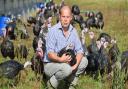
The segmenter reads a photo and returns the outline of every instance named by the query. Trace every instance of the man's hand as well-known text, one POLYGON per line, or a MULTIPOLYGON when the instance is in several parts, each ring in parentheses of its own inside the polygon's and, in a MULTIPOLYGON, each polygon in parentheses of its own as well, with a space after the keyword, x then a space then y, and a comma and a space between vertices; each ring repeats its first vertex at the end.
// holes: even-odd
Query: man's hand
POLYGON ((78 65, 76 64, 72 66, 72 71, 75 71, 77 69, 78 65))
POLYGON ((60 59, 60 62, 65 63, 69 63, 71 60, 71 56, 69 55, 63 54, 60 59))
POLYGON ((74 73, 77 69, 82 59, 83 55, 82 53, 78 53, 77 55, 76 53, 76 64, 72 66, 72 70, 74 73))

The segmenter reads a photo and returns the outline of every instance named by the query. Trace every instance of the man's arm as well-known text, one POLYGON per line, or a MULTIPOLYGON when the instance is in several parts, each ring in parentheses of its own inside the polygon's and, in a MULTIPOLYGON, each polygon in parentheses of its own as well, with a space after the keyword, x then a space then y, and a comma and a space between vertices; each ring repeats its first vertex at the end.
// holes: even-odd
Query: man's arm
POLYGON ((82 53, 78 53, 76 56, 76 64, 72 66, 72 70, 76 70, 80 63, 82 59, 83 55, 82 53))
POLYGON ((71 61, 71 56, 65 54, 64 53, 61 57, 57 56, 57 54, 53 52, 49 52, 48 55, 48 57, 51 61, 63 63, 67 63, 71 61))
POLYGON ((82 45, 76 30, 75 31, 75 36, 74 34, 75 40, 75 45, 76 57, 76 61, 77 61, 75 65, 72 66, 72 69, 75 70, 76 70, 80 63, 82 59, 84 51, 83 53, 83 50, 82 45))

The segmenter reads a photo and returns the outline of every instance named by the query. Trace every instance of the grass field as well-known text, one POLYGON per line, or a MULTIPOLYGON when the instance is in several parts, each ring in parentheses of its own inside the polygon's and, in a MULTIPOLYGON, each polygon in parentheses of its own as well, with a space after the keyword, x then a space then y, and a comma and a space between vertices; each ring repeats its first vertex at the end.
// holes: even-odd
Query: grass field
MULTIPOLYGON (((77 4, 80 8, 82 13, 80 14, 84 15, 84 13, 82 12, 89 11, 96 11, 94 12, 100 11, 103 13, 104 17, 105 25, 103 29, 103 32, 105 32, 109 34, 117 39, 117 42, 121 51, 128 50, 128 13, 128 0, 65 0, 66 4, 70 5, 71 7, 73 4, 77 4)), ((21 71, 20 81, 19 79, 19 81, 15 79, 14 80, 10 80, 2 78, 0 80, 0 89, 45 89, 44 85, 43 84, 40 80, 37 80, 35 76, 33 70, 32 72, 30 68, 26 68, 28 69, 21 71)), ((80 78, 79 84, 76 89, 110 89, 111 87, 111 81, 112 80, 104 79, 104 81, 99 80, 95 80, 91 77, 87 75, 82 75, 80 78)), ((27 40, 18 40, 14 41, 15 45, 16 46, 21 43, 26 45, 30 50, 29 52, 28 60, 30 60, 33 54, 32 43, 33 36, 31 28, 28 27, 28 30, 30 33, 31 38, 27 40)), ((98 34, 99 34, 99 31, 95 29, 91 29, 98 34)), ((58 4, 59 4, 61 0, 53 0, 58 4)), ((4 61, 4 60, 0 54, 0 62, 4 61)), ((128 84, 126 81, 126 89, 128 89, 128 84)), ((62 86, 60 86, 60 89, 66 89, 62 86)), ((76 28, 77 28, 79 32, 79 28, 78 25, 76 28)), ((88 39, 87 41, 86 40, 87 44, 89 43, 88 39)), ((22 60, 23 63, 26 60, 22 60)))

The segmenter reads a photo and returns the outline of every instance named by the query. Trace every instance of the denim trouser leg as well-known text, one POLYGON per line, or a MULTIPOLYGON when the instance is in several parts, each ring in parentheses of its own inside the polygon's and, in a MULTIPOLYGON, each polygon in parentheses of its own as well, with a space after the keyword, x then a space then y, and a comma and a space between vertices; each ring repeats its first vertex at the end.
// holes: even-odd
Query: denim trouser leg
POLYGON ((68 80, 71 84, 71 85, 75 86, 77 83, 79 75, 83 73, 84 71, 85 73, 85 68, 87 67, 88 63, 88 61, 86 57, 83 57, 81 61, 79 66, 78 67, 77 71, 73 74, 70 76, 69 76, 68 80))
POLYGON ((76 70, 75 76, 78 76, 84 72, 88 64, 88 61, 86 57, 83 57, 81 61, 79 66, 78 67, 77 72, 76 70))
POLYGON ((69 64, 65 63, 46 63, 48 64, 44 65, 44 71, 47 76, 51 78, 49 80, 51 84, 55 89, 58 87, 59 81, 60 80, 62 80, 69 76, 72 72, 71 66, 69 64))
POLYGON ((81 61, 79 66, 78 67, 77 71, 73 74, 72 73, 72 69, 70 65, 66 63, 48 63, 45 65, 44 66, 44 71, 46 75, 50 78, 49 80, 52 86, 56 89, 57 89, 59 82, 59 80, 62 80, 68 77, 68 79, 71 83, 72 85, 76 85, 77 79, 78 76, 84 72, 86 67, 87 67, 88 63, 88 61, 86 57, 83 57, 81 61))

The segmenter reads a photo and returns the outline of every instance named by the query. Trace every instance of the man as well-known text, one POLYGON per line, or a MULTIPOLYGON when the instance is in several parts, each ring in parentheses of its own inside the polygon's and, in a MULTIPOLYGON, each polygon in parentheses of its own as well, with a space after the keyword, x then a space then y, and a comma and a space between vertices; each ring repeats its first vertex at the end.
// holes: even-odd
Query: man
POLYGON ((45 19, 44 18, 45 5, 46 4, 39 2, 41 3, 37 3, 36 16, 36 20, 41 22, 41 24, 43 24, 45 19))
POLYGON ((9 22, 10 22, 10 18, 4 15, 1 15, 0 18, 0 38, 3 37, 7 36, 6 35, 6 27, 9 22))
POLYGON ((57 89, 58 85, 60 81, 66 79, 68 77, 70 83, 69 85, 69 89, 72 89, 76 83, 79 75, 84 72, 85 69, 88 63, 87 59, 83 55, 83 48, 76 30, 70 23, 72 19, 72 15, 70 7, 65 5, 61 8, 60 9, 60 14, 59 19, 60 17, 60 22, 55 25, 49 30, 46 40, 46 55, 44 59, 44 70, 45 74, 49 77, 49 79, 47 83, 49 89, 57 89), (67 46, 68 45, 69 45, 73 47, 76 54, 76 64, 72 65, 74 66, 69 65, 69 63, 71 60, 71 56, 64 54, 61 57, 57 56, 57 53, 63 48, 67 46), (52 87, 54 88, 51 88, 52 87))

